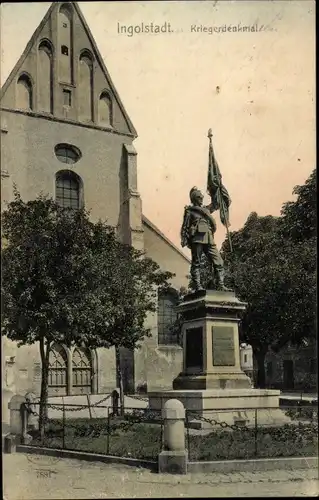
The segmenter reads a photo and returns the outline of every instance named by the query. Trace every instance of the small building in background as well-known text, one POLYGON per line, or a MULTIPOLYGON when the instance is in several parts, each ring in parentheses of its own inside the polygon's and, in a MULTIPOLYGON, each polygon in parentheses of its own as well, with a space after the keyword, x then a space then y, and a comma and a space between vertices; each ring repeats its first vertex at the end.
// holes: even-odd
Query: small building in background
POLYGON ((271 351, 267 353, 265 361, 266 377, 266 384, 268 388, 273 388, 285 391, 297 391, 317 393, 317 347, 315 341, 305 341, 299 346, 295 346, 288 344, 277 353, 271 351))

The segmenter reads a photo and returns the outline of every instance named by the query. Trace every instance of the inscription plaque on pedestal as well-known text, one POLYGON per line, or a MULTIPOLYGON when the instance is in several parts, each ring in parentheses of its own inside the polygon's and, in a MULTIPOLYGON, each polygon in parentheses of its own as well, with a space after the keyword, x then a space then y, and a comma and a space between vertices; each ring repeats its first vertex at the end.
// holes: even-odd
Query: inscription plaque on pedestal
POLYGON ((186 367, 191 368, 195 367, 198 368, 203 369, 203 350, 202 339, 203 331, 202 327, 187 329, 185 333, 186 333, 186 367))
POLYGON ((212 343, 213 365, 216 366, 235 366, 235 357, 234 334, 234 330, 232 327, 224 326, 212 326, 212 343))

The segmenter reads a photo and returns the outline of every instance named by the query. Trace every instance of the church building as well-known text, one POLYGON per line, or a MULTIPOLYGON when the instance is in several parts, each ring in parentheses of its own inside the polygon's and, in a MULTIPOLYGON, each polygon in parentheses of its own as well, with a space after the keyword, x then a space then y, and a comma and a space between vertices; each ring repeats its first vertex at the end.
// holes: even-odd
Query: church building
MULTIPOLYGON (((121 352, 125 392, 133 393, 142 386, 152 390, 171 387, 172 380, 182 369, 182 350, 168 328, 175 317, 176 291, 188 284, 189 260, 158 228, 143 215, 141 199, 137 187, 137 153, 133 144, 137 133, 106 68, 90 30, 77 3, 64 3, 54 2, 33 35, 1 90, 1 211, 13 198, 14 184, 24 200, 33 200, 41 193, 55 198, 62 206, 77 208, 85 205, 94 220, 102 219, 114 226, 121 241, 142 250, 165 270, 175 273, 171 291, 158 298, 158 312, 146 319, 152 333, 139 350, 121 352)), ((54 345, 50 355, 49 395, 54 396, 85 394, 105 394, 117 387, 115 349, 100 349, 94 351, 78 348, 69 349, 62 345, 54 345)), ((30 391, 40 394, 41 365, 38 345, 18 347, 3 336, 2 355, 2 385, 4 398, 8 400, 14 394, 24 394, 30 391)))

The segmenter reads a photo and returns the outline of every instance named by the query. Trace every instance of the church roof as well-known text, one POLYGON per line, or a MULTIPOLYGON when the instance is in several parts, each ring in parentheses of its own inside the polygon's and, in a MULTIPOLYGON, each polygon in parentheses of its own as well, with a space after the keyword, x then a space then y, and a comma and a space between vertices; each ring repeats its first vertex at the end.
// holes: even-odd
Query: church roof
POLYGON ((42 20, 33 34, 21 56, 15 65, 3 86, 2 86, 0 94, 0 101, 3 98, 7 90, 21 69, 23 64, 35 45, 45 25, 49 22, 52 15, 56 10, 60 9, 62 5, 71 5, 74 9, 91 44, 95 56, 100 66, 109 85, 113 95, 124 117, 130 132, 134 137, 137 137, 137 132, 126 111, 114 84, 106 67, 106 66, 89 27, 77 2, 53 2, 42 20))
POLYGON ((162 239, 173 249, 189 263, 191 262, 189 258, 172 242, 165 236, 163 232, 160 231, 158 227, 153 224, 145 215, 142 215, 142 222, 147 226, 153 231, 162 239))

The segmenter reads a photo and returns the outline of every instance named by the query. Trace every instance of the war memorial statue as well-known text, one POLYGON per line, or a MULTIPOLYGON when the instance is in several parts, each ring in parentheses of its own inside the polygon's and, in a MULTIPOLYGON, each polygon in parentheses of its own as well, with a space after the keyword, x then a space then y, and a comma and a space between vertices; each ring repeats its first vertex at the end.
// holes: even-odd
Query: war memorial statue
POLYGON ((193 187, 190 192, 190 197, 191 205, 185 206, 183 222, 181 230, 181 243, 182 247, 187 246, 191 251, 191 271, 192 285, 196 292, 204 289, 201 282, 201 261, 204 254, 208 260, 211 278, 207 287, 223 291, 229 291, 224 284, 224 263, 219 251, 214 240, 214 234, 216 231, 216 224, 215 220, 211 214, 216 210, 220 209, 221 221, 226 227, 228 232, 229 221, 228 214, 228 210, 230 203, 230 198, 226 189, 222 184, 220 171, 215 157, 212 145, 212 134, 210 129, 208 135, 210 141, 209 150, 209 162, 208 169, 207 190, 211 197, 211 204, 203 207, 203 195, 197 187, 193 187))
POLYGON ((212 209, 211 205, 203 206, 203 195, 197 187, 193 187, 190 192, 190 201, 193 204, 185 207, 184 216, 181 232, 181 243, 182 247, 187 246, 191 251, 191 276, 194 288, 197 291, 204 289, 201 283, 201 260, 204 253, 211 267, 211 280, 208 286, 213 286, 213 276, 215 276, 215 285, 218 290, 228 291, 224 284, 224 266, 222 258, 214 240, 214 234, 216 231, 216 222, 212 215, 212 209))
MULTIPOLYGON (((210 130, 208 136, 210 140, 207 191, 211 199, 210 205, 203 207, 203 194, 194 186, 190 192, 191 204, 185 207, 184 218, 181 230, 182 246, 189 246, 192 255, 191 272, 195 293, 189 293, 183 297, 176 309, 182 320, 180 333, 183 343, 183 360, 182 371, 172 380, 172 389, 148 392, 149 408, 153 411, 162 411, 168 401, 179 400, 190 413, 196 428, 209 429, 217 423, 223 427, 245 426, 252 429, 256 426, 258 410, 258 425, 267 427, 288 424, 291 420, 280 407, 280 391, 271 389, 255 389, 251 387, 251 379, 242 371, 240 359, 239 325, 248 304, 240 300, 232 290, 227 290, 224 284, 224 268, 223 261, 214 241, 216 223, 211 214, 219 209, 221 223, 227 228, 227 243, 232 252, 229 230, 229 214, 230 196, 221 181, 221 176, 211 142, 212 135, 210 130), (210 283, 204 290, 200 274, 201 257, 206 255, 217 282, 212 287, 210 283)), ((186 470, 187 450, 176 452, 164 449, 160 458, 161 470, 165 470, 164 465, 175 467, 179 464, 180 470, 186 470)))

